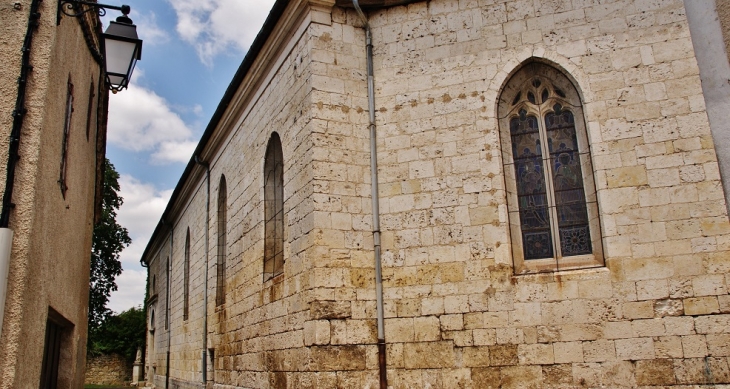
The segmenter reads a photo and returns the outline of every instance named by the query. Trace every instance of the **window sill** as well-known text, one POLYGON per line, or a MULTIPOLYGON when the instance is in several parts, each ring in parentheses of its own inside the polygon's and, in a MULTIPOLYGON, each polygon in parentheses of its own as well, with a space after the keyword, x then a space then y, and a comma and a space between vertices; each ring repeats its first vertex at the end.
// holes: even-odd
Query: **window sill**
POLYGON ((610 268, 601 265, 590 267, 583 267, 579 269, 572 269, 534 272, 528 272, 512 275, 513 279, 523 281, 534 281, 538 282, 543 281, 551 281, 557 278, 561 278, 561 281, 580 280, 585 280, 601 278, 610 273, 610 268))

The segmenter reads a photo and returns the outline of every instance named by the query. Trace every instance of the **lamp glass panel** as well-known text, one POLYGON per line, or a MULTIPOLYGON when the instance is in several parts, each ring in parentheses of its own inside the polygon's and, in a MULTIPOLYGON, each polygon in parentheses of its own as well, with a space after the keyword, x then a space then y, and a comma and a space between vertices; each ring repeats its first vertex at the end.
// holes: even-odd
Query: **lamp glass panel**
POLYGON ((116 86, 122 86, 123 82, 125 84, 126 76, 120 75, 116 75, 108 73, 107 72, 107 77, 109 84, 116 86))
POLYGON ((127 75, 134 57, 135 57, 136 45, 134 42, 121 41, 109 39, 107 38, 105 42, 106 48, 106 62, 107 72, 127 75))

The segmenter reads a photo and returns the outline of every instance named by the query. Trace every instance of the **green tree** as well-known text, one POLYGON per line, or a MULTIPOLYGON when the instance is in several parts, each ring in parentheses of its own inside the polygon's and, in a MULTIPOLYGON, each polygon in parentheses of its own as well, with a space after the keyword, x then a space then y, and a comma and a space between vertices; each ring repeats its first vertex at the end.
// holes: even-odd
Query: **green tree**
POLYGON ((120 354, 131 361, 135 359, 137 348, 144 348, 146 325, 146 315, 145 310, 141 307, 134 307, 117 315, 110 315, 94 332, 89 341, 89 349, 92 354, 101 353, 105 354, 114 353, 120 354))
POLYGON ((119 174, 108 159, 105 161, 104 184, 102 195, 102 212, 100 221, 94 228, 92 245, 89 298, 88 329, 90 339, 98 331, 103 322, 111 316, 112 312, 107 305, 111 292, 117 290, 116 277, 121 274, 122 266, 119 257, 121 251, 131 243, 127 230, 116 222, 117 211, 123 203, 123 199, 118 194, 120 187, 118 182, 119 174))

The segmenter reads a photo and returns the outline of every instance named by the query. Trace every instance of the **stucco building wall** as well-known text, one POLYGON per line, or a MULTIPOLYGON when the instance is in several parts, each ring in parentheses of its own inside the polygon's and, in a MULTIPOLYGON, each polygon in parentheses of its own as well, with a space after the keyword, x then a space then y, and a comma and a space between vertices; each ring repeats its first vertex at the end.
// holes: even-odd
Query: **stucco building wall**
MULTIPOLYGON (((56 2, 41 2, 39 24, 34 33, 30 55, 33 69, 28 80, 25 104, 27 114, 24 121, 12 201, 15 205, 10 214, 10 227, 15 233, 10 263, 10 269, 0 352, 0 388, 34 387, 39 385, 47 321, 50 317, 63 325, 58 387, 71 388, 82 386, 85 366, 89 262, 93 224, 98 158, 103 160, 105 119, 99 110, 105 110, 106 92, 100 79, 100 66, 93 57, 83 36, 79 20, 64 16, 57 26, 56 2), (70 81, 73 85, 74 102, 68 141, 66 192, 64 197, 59 183, 68 85, 70 81)), ((30 0, 6 3, 0 7, 0 21, 9 38, 3 41, 2 54, 4 64, 0 80, 2 86, 1 115, 3 178, 6 173, 7 150, 20 72, 20 56, 31 4, 30 0)), ((88 15, 84 20, 94 28, 98 28, 98 17, 88 15)))
MULTIPOLYGON (((485 3, 438 0, 369 11, 373 41, 388 378, 391 387, 646 387, 730 382, 728 363, 728 258, 730 227, 695 54, 682 1, 506 1, 485 3), (580 92, 590 149, 600 222, 602 257, 605 267, 529 274, 516 273, 505 180, 509 177, 497 117, 498 98, 506 82, 524 63, 546 63, 565 74, 580 92)), ((317 5, 299 18, 288 17, 301 3, 291 4, 269 42, 281 49, 273 61, 266 45, 259 60, 274 64, 249 72, 209 145, 199 147, 202 159, 211 163, 210 249, 204 253, 206 183, 202 167, 185 176, 165 215, 174 219, 171 370, 169 380, 182 387, 201 387, 202 260, 208 259, 208 347, 215 348, 214 366, 206 378, 220 388, 376 387, 378 383, 364 36, 361 23, 352 9, 317 5), (284 152, 285 265, 282 278, 263 282, 263 162, 267 139, 274 130, 281 135, 284 152), (216 199, 220 174, 227 175, 229 213, 226 304, 215 308, 216 199), (195 290, 188 321, 181 320, 183 243, 187 225, 191 225, 191 290, 195 290)), ((148 246, 149 261, 168 238, 160 229, 148 246)))

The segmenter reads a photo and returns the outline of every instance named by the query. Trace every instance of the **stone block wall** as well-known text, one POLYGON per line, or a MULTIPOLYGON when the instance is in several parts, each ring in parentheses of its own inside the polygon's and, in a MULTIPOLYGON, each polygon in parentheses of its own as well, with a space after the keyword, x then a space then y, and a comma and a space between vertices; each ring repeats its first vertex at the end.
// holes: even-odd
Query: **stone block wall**
MULTIPOLYGON (((530 387, 593 386, 626 387, 729 382, 726 351, 728 310, 728 221, 694 53, 682 1, 529 1, 430 1, 370 13, 374 47, 384 267, 385 321, 389 383, 395 387, 530 387), (605 267, 534 275, 514 275, 504 172, 496 109, 500 90, 521 64, 533 60, 551 64, 572 79, 583 101, 598 198, 605 267)), ((335 298, 328 306, 342 314, 313 320, 308 325, 311 345, 343 349, 375 343, 375 312, 367 168, 333 160, 329 169, 355 173, 347 178, 349 189, 363 188, 359 210, 343 205, 352 195, 330 191, 321 219, 329 253, 336 253, 348 262, 331 265, 320 285, 330 291, 323 300, 335 298)), ((348 120, 360 124, 338 142, 326 146, 368 152, 351 143, 367 130, 364 113, 348 120)), ((372 384, 373 370, 362 377, 337 372, 338 386, 372 384)), ((365 345, 360 359, 360 369, 373 369, 374 349, 365 345)), ((329 118, 328 128, 344 128, 337 119, 329 118)), ((349 23, 360 25, 351 13, 349 23)))
POLYGON ((109 385, 118 385, 122 386, 130 383, 132 372, 132 364, 128 363, 126 359, 122 356, 117 354, 111 354, 105 355, 100 355, 87 358, 86 365, 86 371, 84 384, 109 385))
MULTIPOLYGON (((393 388, 427 387, 468 388, 664 387, 730 383, 730 296, 730 229, 698 71, 682 0, 467 1, 435 0, 369 12, 374 54, 388 379, 393 388), (532 61, 546 63, 566 74, 581 95, 597 196, 604 267, 515 275, 512 246, 497 105, 502 88, 522 64, 532 61)), ((209 252, 205 253, 205 182, 202 174, 190 179, 188 197, 177 207, 172 262, 171 374, 177 386, 200 384, 205 257, 208 261, 209 348, 215 348, 215 360, 207 378, 221 388, 377 387, 377 350, 364 34, 354 10, 313 8, 278 46, 261 51, 270 64, 244 81, 249 96, 234 107, 211 153, 211 204, 215 204, 221 173, 227 178, 229 209, 226 303, 215 308, 215 212, 211 212, 209 252), (284 150, 285 267, 283 276, 263 282, 263 157, 271 131, 280 133, 284 150), (183 249, 186 227, 191 229, 191 315, 182 319, 183 249)))
POLYGON ((143 377, 145 381, 159 385, 164 381, 164 375, 167 370, 167 363, 166 352, 168 345, 169 318, 167 317, 168 311, 168 275, 167 271, 170 251, 169 231, 161 241, 155 256, 149 263, 149 297, 147 311, 146 353, 143 377))
MULTIPOLYGON (((310 268, 308 262, 311 257, 314 238, 312 167, 313 154, 311 100, 311 81, 315 79, 310 48, 316 38, 308 27, 320 24, 324 13, 315 9, 306 12, 303 20, 297 19, 286 33, 294 36, 281 46, 266 47, 266 58, 252 65, 251 76, 243 81, 254 89, 251 105, 242 104, 234 109, 235 113, 222 126, 228 134, 211 154, 201 156, 210 164, 211 196, 207 198, 205 174, 197 174, 186 189, 186 203, 173 222, 170 321, 170 370, 168 379, 166 365, 166 331, 159 331, 159 324, 164 317, 163 285, 158 282, 156 349, 156 371, 153 381, 162 387, 167 379, 175 387, 196 387, 202 385, 202 347, 204 298, 207 291, 208 333, 208 348, 214 355, 207 370, 208 381, 243 387, 255 387, 277 378, 269 373, 279 366, 289 364, 297 352, 304 350, 304 321, 309 315, 310 268), (283 143, 286 252, 284 274, 271 280, 263 280, 263 174, 265 150, 273 132, 278 133, 283 143), (217 221, 215 212, 222 175, 226 178, 228 206, 226 273, 226 302, 216 307, 215 295, 216 287, 217 221), (189 317, 183 318, 184 265, 185 239, 189 227, 190 234, 189 317), (206 231, 206 200, 211 204, 210 229, 206 231), (206 258, 207 262, 208 286, 205 290, 206 258), (206 233, 210 242, 206 254, 206 233)), ((159 258, 165 257, 170 244, 168 231, 160 235, 159 258)), ((150 272, 163 272, 164 266, 158 266, 150 272)))

